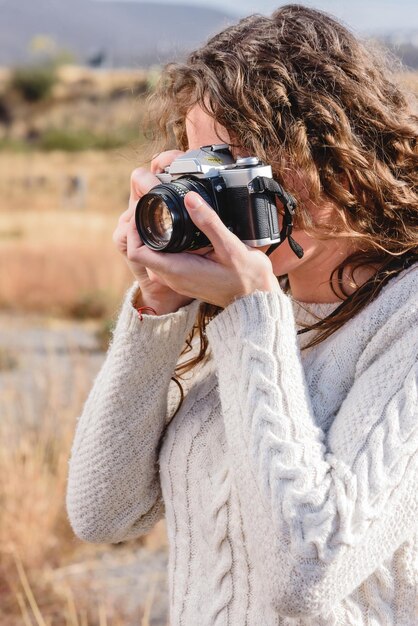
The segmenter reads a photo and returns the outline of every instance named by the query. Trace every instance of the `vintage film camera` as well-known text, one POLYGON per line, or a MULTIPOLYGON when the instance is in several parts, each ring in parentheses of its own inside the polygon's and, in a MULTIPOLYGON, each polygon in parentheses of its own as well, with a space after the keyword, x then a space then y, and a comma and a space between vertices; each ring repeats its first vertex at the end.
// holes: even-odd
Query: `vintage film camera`
POLYGON ((188 152, 174 160, 164 173, 156 175, 162 183, 153 188, 138 201, 135 214, 136 227, 143 243, 154 250, 171 253, 202 248, 209 244, 207 237, 193 224, 184 205, 184 196, 190 191, 195 191, 216 211, 227 228, 246 244, 253 247, 267 246, 276 247, 291 231, 284 233, 280 226, 276 201, 277 195, 284 207, 284 213, 293 214, 296 203, 293 197, 287 193, 273 180, 271 167, 253 156, 239 158, 235 161, 226 143, 202 147, 188 152))

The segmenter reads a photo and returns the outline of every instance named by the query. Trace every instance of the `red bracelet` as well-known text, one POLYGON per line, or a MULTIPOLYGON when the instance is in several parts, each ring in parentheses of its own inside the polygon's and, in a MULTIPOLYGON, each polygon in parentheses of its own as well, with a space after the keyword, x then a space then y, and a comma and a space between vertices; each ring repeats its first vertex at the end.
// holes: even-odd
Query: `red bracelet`
POLYGON ((138 316, 141 322, 143 320, 143 316, 142 313, 151 313, 155 315, 157 315, 157 312, 151 307, 146 306, 142 306, 142 307, 137 308, 138 316))

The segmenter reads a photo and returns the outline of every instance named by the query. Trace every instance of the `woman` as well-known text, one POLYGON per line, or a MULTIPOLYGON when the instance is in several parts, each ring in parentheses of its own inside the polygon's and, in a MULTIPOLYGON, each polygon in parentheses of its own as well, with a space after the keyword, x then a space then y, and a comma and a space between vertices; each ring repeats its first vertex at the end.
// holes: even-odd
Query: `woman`
POLYGON ((417 322, 417 118, 401 89, 394 84, 376 58, 342 26, 325 14, 292 4, 276 11, 271 18, 254 15, 216 36, 181 65, 167 67, 154 103, 162 137, 178 150, 163 151, 152 161, 151 172, 140 169, 133 173, 129 208, 120 218, 114 237, 136 280, 126 295, 109 352, 79 419, 70 463, 67 508, 75 532, 86 541, 118 542, 145 534, 165 514, 170 544, 169 571, 171 624, 292 625, 410 625, 418 623, 417 521, 418 517, 417 322), (189 215, 214 246, 202 254, 160 254, 140 244, 133 217, 137 200, 160 181, 154 176, 184 150, 221 142, 229 143, 235 156, 254 154, 273 166, 274 178, 298 199, 293 238, 305 250, 302 259, 294 254, 287 239, 270 256, 237 240, 197 193, 184 198, 189 215), (188 364, 182 357, 175 373, 190 372, 180 383, 187 393, 180 403, 177 385, 170 384, 185 341, 196 323, 188 364))

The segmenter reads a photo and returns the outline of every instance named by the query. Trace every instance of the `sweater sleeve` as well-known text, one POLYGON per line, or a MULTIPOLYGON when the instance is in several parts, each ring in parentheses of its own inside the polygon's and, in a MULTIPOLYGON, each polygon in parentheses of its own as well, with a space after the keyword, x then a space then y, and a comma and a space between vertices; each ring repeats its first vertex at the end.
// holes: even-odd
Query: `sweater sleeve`
POLYGON ((194 323, 199 303, 195 301, 174 313, 161 316, 144 315, 141 322, 132 303, 138 288, 136 281, 126 294, 105 361, 95 380, 77 424, 69 464, 67 495, 67 510, 73 530, 81 539, 91 542, 120 542, 146 533, 164 514, 159 477, 157 452, 159 440, 166 421, 168 387, 183 345, 194 323))
POLYGON ((418 517, 417 478, 418 465, 417 328, 418 317, 416 299, 412 300, 387 323, 375 345, 381 347, 358 362, 356 377, 335 418, 327 439, 315 422, 299 352, 291 301, 282 293, 257 292, 232 303, 208 325, 207 331, 217 368, 232 480, 239 494, 248 547, 261 579, 267 581, 278 613, 290 616, 312 616, 329 611, 356 588, 415 531, 418 517))

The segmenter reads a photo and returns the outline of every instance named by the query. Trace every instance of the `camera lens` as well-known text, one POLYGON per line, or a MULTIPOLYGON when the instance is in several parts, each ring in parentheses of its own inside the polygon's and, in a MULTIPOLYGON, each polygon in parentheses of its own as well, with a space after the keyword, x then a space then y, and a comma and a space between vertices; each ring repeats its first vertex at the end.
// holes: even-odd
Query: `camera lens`
POLYGON ((152 195, 148 194, 144 201, 142 208, 142 216, 141 216, 143 228, 148 232, 150 240, 152 240, 155 246, 159 248, 170 241, 173 230, 173 219, 168 206, 163 197, 156 195, 152 195))
POLYGON ((184 196, 190 191, 197 191, 209 205, 213 207, 213 202, 205 185, 201 182, 190 177, 183 177, 174 182, 158 185, 140 199, 136 208, 135 219, 138 232, 144 244, 155 250, 169 252, 178 252, 197 249, 203 247, 209 243, 205 235, 199 231, 190 218, 184 204, 184 196))

